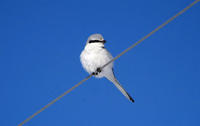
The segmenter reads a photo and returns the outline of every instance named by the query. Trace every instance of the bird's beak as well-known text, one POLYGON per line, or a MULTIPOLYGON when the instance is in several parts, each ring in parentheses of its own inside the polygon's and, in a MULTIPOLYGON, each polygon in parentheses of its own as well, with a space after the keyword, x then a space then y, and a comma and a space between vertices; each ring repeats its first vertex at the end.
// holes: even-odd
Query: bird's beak
POLYGON ((106 43, 106 40, 101 41, 104 43, 106 43))

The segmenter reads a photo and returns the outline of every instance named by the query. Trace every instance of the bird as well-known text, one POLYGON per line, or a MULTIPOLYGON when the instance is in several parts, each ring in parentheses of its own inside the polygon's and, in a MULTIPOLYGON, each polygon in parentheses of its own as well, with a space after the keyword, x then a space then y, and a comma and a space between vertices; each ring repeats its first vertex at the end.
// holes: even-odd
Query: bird
POLYGON ((83 67, 88 73, 93 75, 97 78, 101 78, 105 77, 106 78, 116 86, 126 98, 132 102, 134 102, 134 99, 129 95, 116 78, 114 74, 113 66, 113 62, 106 64, 111 61, 113 58, 111 54, 105 47, 106 40, 105 40, 101 34, 97 33, 94 34, 90 35, 87 40, 85 47, 81 53, 80 56, 80 60, 83 67), (108 64, 105 66, 103 65, 108 64))

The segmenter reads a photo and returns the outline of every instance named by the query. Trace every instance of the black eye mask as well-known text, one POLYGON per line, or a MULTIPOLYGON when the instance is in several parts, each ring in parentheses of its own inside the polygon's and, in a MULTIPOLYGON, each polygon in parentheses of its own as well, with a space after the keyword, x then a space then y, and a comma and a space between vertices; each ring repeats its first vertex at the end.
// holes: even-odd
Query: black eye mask
POLYGON ((105 40, 101 40, 103 41, 97 40, 90 40, 89 43, 105 43, 107 41, 105 40))

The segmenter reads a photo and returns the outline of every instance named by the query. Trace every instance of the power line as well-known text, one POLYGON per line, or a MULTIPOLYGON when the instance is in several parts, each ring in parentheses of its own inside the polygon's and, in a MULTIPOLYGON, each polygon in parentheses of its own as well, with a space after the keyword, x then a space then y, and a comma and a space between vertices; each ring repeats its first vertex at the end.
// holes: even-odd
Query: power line
MULTIPOLYGON (((200 0, 196 0, 194 1, 182 10, 166 21, 162 24, 156 28, 151 32, 139 40, 135 43, 130 46, 130 47, 126 49, 103 66, 101 67, 102 69, 112 62, 114 61, 136 46, 146 39, 148 38, 153 34, 165 26, 177 17, 181 15, 181 14, 185 12, 200 1, 200 0)), ((77 84, 59 96, 52 101, 50 102, 39 110, 32 115, 30 116, 18 125, 18 126, 22 126, 23 125, 29 121, 34 117, 40 113, 53 104, 59 100, 67 94, 71 92, 74 89, 79 86, 84 82, 91 78, 94 75, 90 74, 89 76, 82 80, 77 84)))
POLYGON ((151 32, 139 40, 133 44, 128 48, 126 49, 118 55, 112 59, 112 60, 105 64, 102 68, 103 68, 120 57, 133 48, 139 44, 146 39, 159 30, 169 23, 177 17, 181 15, 183 13, 189 9, 194 5, 200 1, 200 0, 195 0, 194 2, 189 5, 179 12, 169 19, 162 24, 156 28, 151 32))
POLYGON ((21 123, 17 126, 22 126, 23 125, 27 122, 29 121, 34 117, 40 113, 53 104, 57 101, 59 100, 64 96, 70 92, 74 89, 79 86, 84 82, 93 76, 91 75, 89 75, 89 76, 82 80, 77 84, 62 94, 56 98, 52 101, 50 102, 42 108, 32 115, 26 119, 21 123))

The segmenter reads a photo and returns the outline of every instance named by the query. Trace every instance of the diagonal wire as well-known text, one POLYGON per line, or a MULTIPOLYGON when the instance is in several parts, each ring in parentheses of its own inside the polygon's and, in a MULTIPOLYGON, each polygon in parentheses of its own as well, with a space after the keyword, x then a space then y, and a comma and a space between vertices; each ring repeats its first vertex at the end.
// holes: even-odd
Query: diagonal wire
POLYGON ((50 102, 42 108, 32 115, 26 119, 21 123, 17 126, 22 126, 23 125, 29 121, 34 117, 40 113, 53 104, 59 100, 74 89, 79 86, 84 82, 93 76, 91 75, 89 75, 89 76, 82 80, 77 84, 62 94, 56 98, 52 101, 50 102))
MULTIPOLYGON (((126 49, 103 66, 101 67, 102 69, 112 62, 114 61, 136 46, 146 39, 148 38, 153 34, 165 26, 172 21, 177 17, 179 16, 186 11, 199 2, 200 2, 200 0, 196 0, 194 1, 182 10, 166 21, 162 24, 156 28, 151 32, 133 44, 128 48, 126 49)), ((19 124, 18 126, 22 126, 23 125, 29 121, 34 117, 40 113, 53 104, 59 100, 67 94, 71 92, 74 89, 79 86, 84 82, 91 78, 94 75, 90 74, 89 76, 82 80, 77 84, 62 94, 52 101, 50 102, 42 108, 32 115, 19 124)))
POLYGON ((159 30, 169 23, 177 17, 179 16, 183 13, 189 9, 194 5, 200 1, 200 0, 196 0, 182 10, 166 21, 162 24, 156 28, 151 32, 139 40, 133 44, 128 48, 126 49, 125 50, 115 57, 110 61, 103 66, 101 67, 103 68, 120 57, 133 48, 139 44, 146 39, 159 30))

